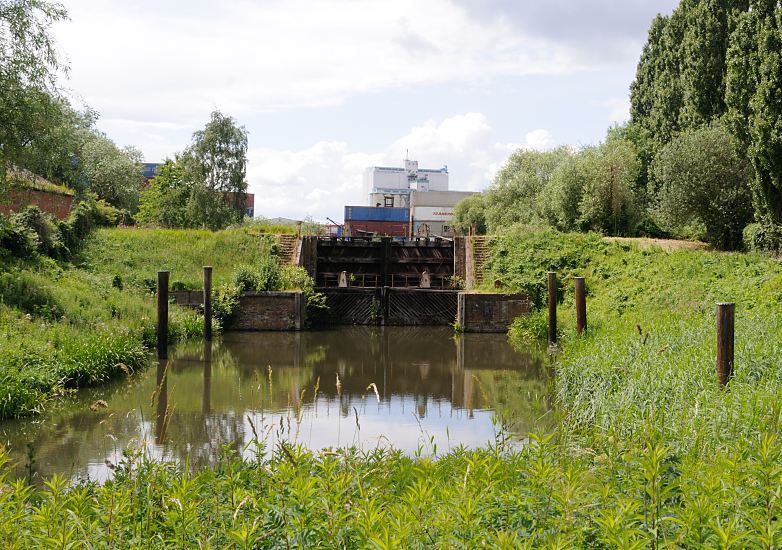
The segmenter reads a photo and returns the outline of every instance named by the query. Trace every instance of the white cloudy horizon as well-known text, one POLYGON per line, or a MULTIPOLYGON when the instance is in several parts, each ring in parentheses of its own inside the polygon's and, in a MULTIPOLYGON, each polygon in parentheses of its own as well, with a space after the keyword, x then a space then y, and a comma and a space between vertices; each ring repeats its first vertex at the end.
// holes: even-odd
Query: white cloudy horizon
POLYGON ((119 144, 139 147, 148 162, 158 162, 182 150, 215 108, 234 117, 249 133, 248 191, 256 194, 256 215, 341 220, 343 204, 362 204, 361 177, 366 165, 400 165, 407 151, 425 167, 448 165, 453 189, 482 190, 512 152, 521 147, 544 149, 564 144, 579 145, 597 142, 611 124, 626 120, 629 108, 628 89, 652 17, 659 11, 671 12, 674 0, 590 0, 578 3, 554 0, 548 4, 510 0, 375 0, 369 3, 352 0, 229 0, 218 5, 202 0, 179 2, 71 0, 68 4, 70 20, 56 25, 55 35, 71 66, 67 87, 102 115, 97 126, 119 144))

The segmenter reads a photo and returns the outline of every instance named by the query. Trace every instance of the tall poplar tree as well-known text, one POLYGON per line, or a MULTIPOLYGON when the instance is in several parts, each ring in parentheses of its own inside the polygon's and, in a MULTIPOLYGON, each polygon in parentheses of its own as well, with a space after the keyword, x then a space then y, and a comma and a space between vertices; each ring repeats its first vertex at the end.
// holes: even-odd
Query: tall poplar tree
POLYGON ((726 101, 728 105, 728 119, 741 150, 751 161, 754 169, 753 194, 757 219, 765 223, 782 226, 782 7, 774 0, 753 0, 749 11, 744 13, 738 22, 728 54, 728 69, 726 101))

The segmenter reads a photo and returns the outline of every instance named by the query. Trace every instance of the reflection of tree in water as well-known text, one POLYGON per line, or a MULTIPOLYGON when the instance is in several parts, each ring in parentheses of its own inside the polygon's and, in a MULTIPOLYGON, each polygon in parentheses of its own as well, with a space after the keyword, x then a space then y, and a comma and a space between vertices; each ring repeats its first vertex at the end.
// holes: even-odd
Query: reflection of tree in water
POLYGON ((160 373, 157 379, 161 390, 157 400, 156 443, 165 447, 168 454, 182 463, 187 460, 194 469, 213 464, 219 455, 220 449, 226 447, 237 453, 241 453, 244 440, 244 421, 241 410, 212 414, 211 389, 213 368, 231 371, 237 370, 235 359, 230 349, 209 343, 182 349, 170 366, 172 372, 199 364, 202 375, 201 407, 197 409, 177 410, 176 404, 169 403, 168 377, 161 379, 160 373))

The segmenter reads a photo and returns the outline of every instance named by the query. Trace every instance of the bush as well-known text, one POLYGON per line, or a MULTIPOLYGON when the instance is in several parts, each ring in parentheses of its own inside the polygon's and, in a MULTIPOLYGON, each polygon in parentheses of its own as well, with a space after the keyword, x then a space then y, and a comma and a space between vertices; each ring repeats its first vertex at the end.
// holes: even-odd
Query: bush
POLYGON ((240 292, 257 290, 258 282, 258 272, 252 266, 242 265, 235 270, 233 277, 233 286, 239 289, 240 292))
POLYGON ((704 229, 703 238, 714 247, 721 249, 740 249, 743 243, 742 231, 752 218, 753 212, 750 184, 751 167, 747 161, 736 154, 731 135, 722 124, 716 123, 704 128, 683 132, 664 147, 657 156, 652 165, 654 177, 659 186, 658 203, 659 214, 667 229, 682 236, 684 227, 700 224, 704 229))
POLYGON ((64 254, 64 249, 59 228, 59 223, 50 215, 43 212, 36 206, 29 206, 20 212, 10 216, 11 223, 19 227, 35 240, 36 244, 35 250, 39 253, 53 257, 59 257, 64 254))
POLYGON ((770 252, 776 254, 782 253, 782 226, 769 223, 754 223, 746 226, 743 231, 743 241, 744 245, 747 249, 755 251, 770 252))
POLYGON ((283 279, 280 265, 276 257, 269 256, 262 259, 257 274, 256 290, 261 291, 274 291, 283 289, 283 279))
POLYGON ((85 239, 95 227, 116 225, 120 215, 120 211, 101 200, 96 200, 92 195, 76 204, 67 220, 60 224, 61 239, 71 254, 80 249, 85 239))
POLYGON ((546 310, 537 310, 528 315, 522 316, 515 319, 512 324, 509 332, 512 338, 516 339, 519 343, 528 344, 537 342, 547 339, 548 333, 548 319, 546 310))
POLYGON ((215 319, 219 320, 222 325, 226 324, 233 314, 236 308, 239 304, 239 299, 242 291, 240 287, 236 285, 222 285, 216 289, 213 296, 212 305, 212 312, 215 319))
POLYGON ((19 258, 28 258, 32 256, 36 253, 38 245, 37 235, 28 227, 4 216, 0 216, 0 248, 19 258))

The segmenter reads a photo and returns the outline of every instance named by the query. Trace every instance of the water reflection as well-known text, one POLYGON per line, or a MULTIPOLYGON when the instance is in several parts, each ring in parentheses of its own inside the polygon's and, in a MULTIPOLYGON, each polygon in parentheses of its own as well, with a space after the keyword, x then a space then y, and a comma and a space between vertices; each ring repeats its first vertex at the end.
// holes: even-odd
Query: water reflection
POLYGON ((509 429, 520 434, 547 427, 549 402, 544 363, 536 356, 515 352, 502 335, 467 335, 453 340, 450 328, 387 328, 354 327, 313 333, 229 333, 213 344, 195 343, 178 347, 168 355, 172 358, 130 380, 82 392, 41 418, 0 423, 0 440, 10 448, 13 457, 24 464, 28 442, 33 444, 34 456, 32 470, 46 477, 57 471, 65 475, 103 479, 110 474, 103 460, 119 461, 126 446, 142 447, 153 456, 188 461, 195 467, 214 462, 223 446, 245 454, 255 433, 270 446, 282 438, 315 448, 350 445, 372 448, 378 445, 396 447, 410 453, 440 451, 462 444, 470 446, 484 445, 495 436, 494 414, 508 420, 509 429), (90 405, 100 398, 108 403, 108 408, 91 410, 90 405))

